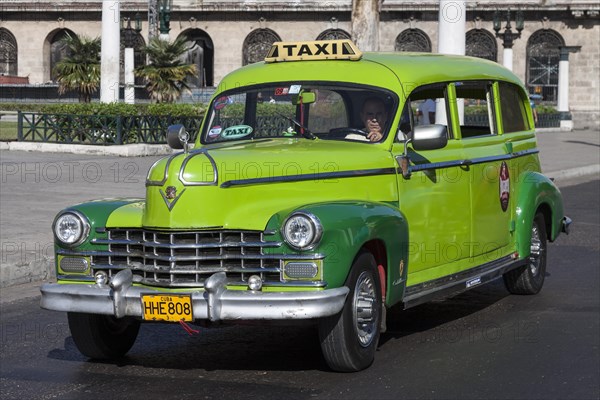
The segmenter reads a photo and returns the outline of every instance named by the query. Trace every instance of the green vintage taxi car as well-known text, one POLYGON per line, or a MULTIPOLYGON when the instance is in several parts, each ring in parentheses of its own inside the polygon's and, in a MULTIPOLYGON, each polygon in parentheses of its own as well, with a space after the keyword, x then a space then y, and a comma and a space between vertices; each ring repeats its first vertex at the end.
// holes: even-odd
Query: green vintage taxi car
POLYGON ((60 212, 54 222, 57 282, 42 286, 41 307, 67 312, 74 343, 86 357, 101 359, 121 357, 133 346, 141 322, 165 321, 204 325, 269 320, 317 323, 322 350, 326 363, 335 371, 358 371, 372 364, 389 306, 410 307, 437 298, 444 298, 502 277, 509 293, 534 295, 543 287, 548 244, 568 229, 570 220, 564 216, 561 194, 552 181, 541 173, 533 121, 526 91, 517 77, 496 63, 470 57, 411 53, 363 53, 349 40, 274 44, 265 61, 237 69, 222 80, 212 99, 197 137, 189 144, 189 134, 177 126, 169 128, 168 141, 178 151, 154 163, 147 175, 145 198, 99 200, 75 205, 60 212))

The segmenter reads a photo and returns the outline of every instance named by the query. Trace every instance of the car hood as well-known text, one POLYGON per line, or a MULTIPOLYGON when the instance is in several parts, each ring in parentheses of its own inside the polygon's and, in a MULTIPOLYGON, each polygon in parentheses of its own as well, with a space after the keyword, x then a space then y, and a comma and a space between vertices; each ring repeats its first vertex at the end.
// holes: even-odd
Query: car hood
MULTIPOLYGON (((291 138, 287 139, 265 139, 206 146, 188 153, 179 153, 162 159, 153 165, 148 174, 146 197, 141 223, 145 228, 168 229, 231 229, 264 230, 269 220, 275 213, 300 208, 305 205, 323 202, 356 200, 378 202, 397 202, 397 187, 395 177, 395 162, 389 151, 376 144, 291 138)), ((120 218, 110 218, 116 222, 120 218)))

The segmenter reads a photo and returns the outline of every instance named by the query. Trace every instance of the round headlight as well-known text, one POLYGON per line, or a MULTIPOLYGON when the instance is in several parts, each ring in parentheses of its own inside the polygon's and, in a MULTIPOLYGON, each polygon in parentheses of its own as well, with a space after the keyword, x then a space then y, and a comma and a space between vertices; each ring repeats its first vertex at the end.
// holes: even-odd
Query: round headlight
POLYGON ((309 213, 303 212, 296 212, 288 217, 283 226, 282 233, 284 238, 289 245, 297 249, 304 250, 313 248, 320 240, 322 233, 322 226, 317 217, 309 213))
POLYGON ((68 211, 58 216, 54 223, 54 233, 59 242, 68 246, 74 246, 82 243, 87 237, 89 233, 90 226, 86 218, 80 213, 73 211, 68 211))

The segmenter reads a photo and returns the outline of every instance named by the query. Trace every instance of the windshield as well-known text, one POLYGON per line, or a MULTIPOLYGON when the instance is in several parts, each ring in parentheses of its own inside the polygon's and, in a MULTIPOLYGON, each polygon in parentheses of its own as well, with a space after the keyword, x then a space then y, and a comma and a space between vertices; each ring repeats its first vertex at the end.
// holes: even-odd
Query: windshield
POLYGON ((225 92, 214 99, 210 106, 200 141, 205 144, 210 143, 267 138, 282 138, 299 137, 311 139, 347 140, 369 142, 377 142, 385 139, 398 102, 396 95, 384 89, 350 84, 345 85, 326 83, 290 82, 239 88, 225 92), (377 129, 377 134, 370 133, 377 129))

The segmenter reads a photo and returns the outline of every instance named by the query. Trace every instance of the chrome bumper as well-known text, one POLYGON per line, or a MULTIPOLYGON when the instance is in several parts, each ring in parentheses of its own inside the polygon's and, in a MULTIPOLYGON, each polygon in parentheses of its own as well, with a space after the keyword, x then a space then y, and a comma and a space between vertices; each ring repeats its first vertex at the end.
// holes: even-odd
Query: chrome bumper
POLYGON ((573 221, 569 218, 570 217, 564 216, 561 222, 561 231, 567 234, 569 234, 570 230, 570 226, 572 222, 573 221))
MULTIPOLYGON (((319 318, 334 315, 342 310, 349 289, 345 287, 318 291, 279 292, 239 291, 226 289, 226 276, 224 271, 213 275, 205 281, 205 290, 190 292, 194 319, 215 321, 226 320, 278 320, 319 318)), ((49 310, 112 315, 118 318, 126 316, 142 317, 141 294, 165 294, 150 288, 133 286, 133 275, 129 269, 120 272, 113 277, 109 285, 61 284, 46 284, 41 287, 41 307, 49 310)))

